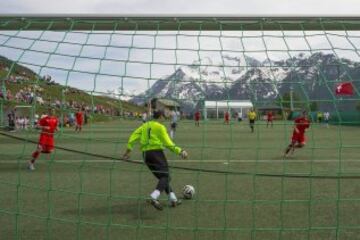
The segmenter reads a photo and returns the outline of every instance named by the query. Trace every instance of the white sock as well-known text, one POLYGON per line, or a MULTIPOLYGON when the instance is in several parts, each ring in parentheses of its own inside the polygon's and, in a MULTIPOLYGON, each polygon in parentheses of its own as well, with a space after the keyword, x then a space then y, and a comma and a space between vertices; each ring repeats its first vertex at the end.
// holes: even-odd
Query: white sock
POLYGON ((160 191, 156 189, 150 194, 150 195, 152 199, 153 199, 157 200, 158 199, 160 195, 160 191))
POLYGON ((172 201, 177 201, 177 198, 174 192, 170 192, 169 195, 169 199, 172 201))
POLYGON ((174 133, 175 132, 171 131, 170 132, 171 139, 173 139, 174 135, 174 133))

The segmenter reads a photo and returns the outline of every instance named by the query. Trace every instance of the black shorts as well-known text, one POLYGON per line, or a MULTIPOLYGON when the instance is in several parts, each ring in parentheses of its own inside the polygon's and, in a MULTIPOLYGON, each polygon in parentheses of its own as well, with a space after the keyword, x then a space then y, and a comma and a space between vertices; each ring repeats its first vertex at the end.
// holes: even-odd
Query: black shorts
POLYGON ((251 118, 249 121, 250 124, 254 124, 255 122, 254 118, 253 121, 251 118))
POLYGON ((169 170, 167 160, 163 151, 164 150, 150 150, 144 152, 144 159, 145 163, 151 171, 158 179, 165 176, 165 177, 169 177, 169 170))
POLYGON ((176 129, 177 125, 177 123, 173 122, 172 124, 171 122, 171 127, 172 129, 176 129))
POLYGON ((13 128, 14 126, 15 128, 15 122, 12 120, 10 120, 9 123, 9 127, 13 128))

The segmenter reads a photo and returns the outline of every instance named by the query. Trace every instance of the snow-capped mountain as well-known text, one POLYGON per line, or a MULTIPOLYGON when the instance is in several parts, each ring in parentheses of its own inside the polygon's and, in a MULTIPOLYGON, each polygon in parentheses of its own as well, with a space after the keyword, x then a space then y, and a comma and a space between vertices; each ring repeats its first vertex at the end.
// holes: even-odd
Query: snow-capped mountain
MULTIPOLYGON (((141 103, 141 99, 152 97, 178 99, 183 103, 191 103, 195 104, 200 99, 212 100, 229 99, 233 100, 250 99, 262 105, 267 102, 272 102, 281 95, 290 91, 291 88, 304 99, 311 100, 329 100, 333 99, 333 92, 335 81, 343 81, 360 78, 360 64, 347 59, 339 59, 332 54, 315 53, 307 56, 303 54, 285 60, 277 61, 269 60, 261 62, 253 58, 246 56, 242 58, 225 56, 222 63, 213 63, 210 58, 202 60, 201 63, 195 62, 190 66, 184 66, 177 68, 175 72, 169 76, 163 79, 159 79, 151 88, 134 98, 135 102, 141 103)), ((360 87, 358 81, 354 81, 355 87, 360 87)))
MULTIPOLYGON (((135 98, 138 103, 141 98, 158 97, 180 99, 183 101, 194 101, 202 99, 223 99, 225 90, 233 85, 235 81, 243 76, 248 71, 241 64, 240 58, 237 58, 225 56, 223 62, 219 63, 214 63, 209 57, 200 61, 195 61, 191 66, 182 66, 176 69, 174 73, 164 79, 160 79, 152 85, 152 87, 140 95, 135 98)), ((257 64, 262 64, 255 59, 250 60, 257 64)))

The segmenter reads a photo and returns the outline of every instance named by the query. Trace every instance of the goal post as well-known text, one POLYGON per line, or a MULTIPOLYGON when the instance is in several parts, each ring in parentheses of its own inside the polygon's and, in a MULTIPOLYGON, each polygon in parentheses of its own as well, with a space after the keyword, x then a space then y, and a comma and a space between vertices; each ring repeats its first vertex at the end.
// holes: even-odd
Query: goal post
POLYGON ((210 15, 146 15, 141 16, 135 15, 118 15, 80 14, 76 15, 66 14, 43 15, 33 14, 14 14, 4 15, 0 15, 1 30, 42 30, 46 29, 50 30, 65 31, 70 29, 75 30, 106 30, 110 31, 115 30, 162 31, 192 30, 213 31, 225 30, 238 31, 267 31, 296 30, 300 31, 304 30, 313 31, 325 29, 328 30, 359 30, 359 16, 257 16, 251 15, 247 16, 229 15, 222 16, 210 15))

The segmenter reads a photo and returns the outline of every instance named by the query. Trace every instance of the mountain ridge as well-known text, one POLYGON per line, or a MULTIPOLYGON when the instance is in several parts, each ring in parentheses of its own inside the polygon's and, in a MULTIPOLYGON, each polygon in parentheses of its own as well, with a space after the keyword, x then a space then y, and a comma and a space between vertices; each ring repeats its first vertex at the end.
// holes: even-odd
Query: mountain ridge
MULTIPOLYGON (((209 66, 202 66, 197 63, 189 66, 183 66, 178 68, 170 75, 157 81, 147 90, 132 99, 136 103, 141 104, 141 99, 152 97, 177 99, 181 102, 193 102, 194 107, 197 101, 204 99, 209 100, 221 100, 225 99, 238 100, 250 99, 257 105, 265 105, 270 102, 274 103, 274 101, 292 89, 302 99, 309 102, 316 101, 320 102, 321 108, 328 108, 332 106, 337 99, 334 95, 334 87, 337 82, 354 80, 353 83, 356 89, 360 89, 360 85, 358 79, 360 79, 360 63, 344 58, 339 59, 333 54, 325 54, 320 52, 306 56, 303 54, 283 60, 276 61, 270 60, 261 62, 245 55, 246 63, 242 64, 241 58, 225 56, 224 58, 238 64, 237 66, 235 65, 215 67, 209 66)), ((342 106, 346 109, 353 109, 353 106, 342 106)))

